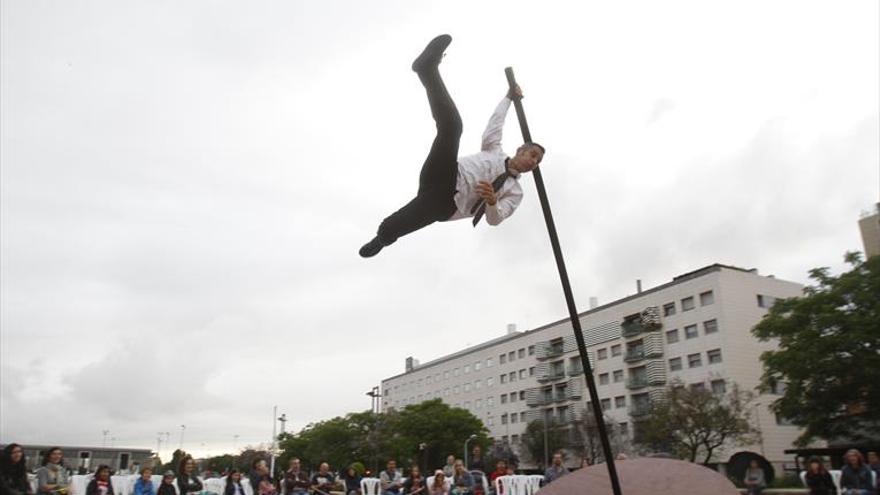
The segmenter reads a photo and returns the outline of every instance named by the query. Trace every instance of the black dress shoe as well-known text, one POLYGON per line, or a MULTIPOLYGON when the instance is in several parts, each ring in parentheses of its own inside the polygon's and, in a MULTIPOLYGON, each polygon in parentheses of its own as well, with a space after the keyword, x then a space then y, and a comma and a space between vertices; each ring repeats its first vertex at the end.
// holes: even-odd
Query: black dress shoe
POLYGON ((364 258, 372 257, 379 253, 385 245, 377 235, 370 241, 361 247, 359 251, 359 255, 364 258))
POLYGON ((437 37, 430 41, 423 51, 414 61, 412 65, 412 71, 419 73, 430 68, 438 66, 443 57, 443 53, 452 40, 452 36, 445 34, 437 37))

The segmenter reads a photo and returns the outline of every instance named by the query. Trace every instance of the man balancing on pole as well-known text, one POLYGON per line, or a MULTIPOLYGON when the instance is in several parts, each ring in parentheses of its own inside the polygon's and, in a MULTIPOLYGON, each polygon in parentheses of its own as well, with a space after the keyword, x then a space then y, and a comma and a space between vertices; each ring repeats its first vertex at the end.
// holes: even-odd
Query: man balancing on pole
POLYGON ((412 64, 412 70, 416 72, 425 88, 437 131, 432 147, 421 169, 418 192, 415 198, 383 221, 378 228, 377 235, 359 250, 360 257, 371 257, 401 237, 437 221, 445 221, 473 217, 474 227, 484 215, 489 225, 497 225, 512 214, 521 202, 523 192, 518 181, 520 174, 531 171, 541 162, 545 150, 540 144, 531 143, 520 146, 513 157, 508 157, 501 148, 502 129, 512 98, 522 98, 522 93, 518 87, 504 98, 494 112, 482 137, 482 148, 479 153, 462 157, 457 157, 463 122, 437 68, 451 39, 450 35, 441 35, 432 40, 412 64))

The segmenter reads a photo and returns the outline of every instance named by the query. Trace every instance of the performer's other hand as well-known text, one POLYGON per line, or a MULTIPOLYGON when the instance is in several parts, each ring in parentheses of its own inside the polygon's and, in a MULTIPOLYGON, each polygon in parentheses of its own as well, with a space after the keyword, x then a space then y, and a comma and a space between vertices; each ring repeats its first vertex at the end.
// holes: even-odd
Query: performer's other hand
POLYGON ((521 89, 518 84, 513 88, 508 91, 508 98, 514 101, 519 100, 523 98, 523 94, 521 89))
POLYGON ((475 187, 476 193, 489 205, 495 205, 497 200, 496 195, 491 184, 485 181, 480 181, 475 187))

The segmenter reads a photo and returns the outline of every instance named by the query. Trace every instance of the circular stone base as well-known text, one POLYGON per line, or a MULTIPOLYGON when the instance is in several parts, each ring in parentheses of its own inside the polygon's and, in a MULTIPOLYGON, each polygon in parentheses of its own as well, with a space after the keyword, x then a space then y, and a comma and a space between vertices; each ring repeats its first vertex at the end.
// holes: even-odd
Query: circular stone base
MULTIPOLYGON (((623 495, 675 495, 690 494, 739 495, 740 493, 733 483, 718 472, 697 464, 678 460, 659 458, 641 458, 615 461, 623 495)), ((574 472, 559 479, 541 489, 540 495, 613 495, 606 464, 598 464, 574 472)))

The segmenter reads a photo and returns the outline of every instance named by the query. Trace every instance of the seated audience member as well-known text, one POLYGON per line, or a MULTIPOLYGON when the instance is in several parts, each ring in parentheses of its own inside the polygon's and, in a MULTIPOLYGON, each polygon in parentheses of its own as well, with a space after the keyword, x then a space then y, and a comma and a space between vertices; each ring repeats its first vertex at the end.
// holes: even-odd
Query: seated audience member
POLYGON ((553 454, 551 466, 545 470, 544 479, 545 483, 548 484, 569 473, 569 470, 564 466, 562 454, 559 451, 553 454))
POLYGON ((343 476, 343 480, 345 487, 345 491, 346 495, 361 495, 361 482, 362 478, 353 466, 349 466, 346 470, 343 476))
POLYGON ((873 451, 869 451, 867 454, 867 462, 870 468, 874 471, 876 480, 875 489, 879 495, 880 495, 880 456, 877 452, 873 451))
POLYGON ((224 491, 224 495, 246 495, 241 481, 242 477, 241 472, 233 468, 226 476, 226 485, 224 491))
POLYGON ((38 493, 42 495, 66 495, 69 490, 69 484, 70 482, 67 471, 63 464, 63 451, 58 447, 52 447, 46 453, 42 461, 42 466, 38 469, 36 473, 38 481, 38 493))
POLYGON ((311 485, 308 474, 301 468, 301 460, 295 457, 289 460, 289 469, 285 472, 283 482, 283 487, 287 495, 306 495, 311 485))
POLYGON ((746 486, 748 495, 760 495, 766 486, 764 471, 760 466, 757 460, 752 459, 749 464, 749 466, 746 470, 744 478, 744 483, 746 486))
POLYGON ((448 495, 447 489, 446 478, 444 471, 439 469, 434 472, 434 478, 432 484, 428 488, 430 495, 448 495))
POLYGON ((176 495, 177 493, 175 486, 175 474, 172 470, 168 470, 163 474, 163 478, 157 491, 157 495, 176 495))
POLYGON ((86 495, 113 495, 113 489, 110 478, 111 475, 109 466, 105 465, 100 465, 97 469, 93 478, 86 487, 86 495))
POLYGON ((133 495, 157 495, 156 490, 153 484, 152 479, 153 470, 149 467, 145 467, 140 471, 140 476, 134 484, 133 495))
MULTIPOLYGON (((490 488, 492 490, 496 490, 496 479, 500 477, 508 475, 506 460, 500 459, 495 462, 495 470, 489 474, 490 488)), ((496 495, 502 495, 504 492, 503 482, 498 482, 497 493, 496 495)))
POLYGON ((826 469, 821 459, 814 457, 808 461, 807 470, 805 476, 805 481, 810 491, 810 495, 837 495, 837 489, 834 483, 831 475, 826 469))
POLYGON ((319 495, 329 495, 335 484, 335 477, 330 470, 329 463, 323 462, 319 466, 319 470, 311 477, 311 487, 314 492, 319 495))
POLYGON ((845 464, 841 470, 840 486, 844 495, 876 495, 876 490, 873 482, 872 471, 865 462, 861 452, 855 449, 851 449, 844 455, 845 464))
POLYGON ((451 480, 454 475, 454 469, 455 457, 452 455, 448 455, 447 458, 446 463, 443 468, 444 473, 446 478, 451 480))
POLYGON ((254 495, 276 495, 277 491, 272 478, 270 474, 268 465, 266 461, 262 459, 253 460, 252 469, 249 481, 253 489, 254 495))
POLYGON ((387 462, 386 469, 380 473, 380 484, 383 495, 399 495, 402 484, 402 475, 396 468, 396 461, 392 459, 387 462))
POLYGON ((473 491, 474 483, 472 475, 465 469, 463 461, 457 458, 454 465, 455 473, 453 477, 451 493, 453 495, 470 495, 473 491))
POLYGON ((472 471, 474 470, 481 471, 485 472, 485 467, 484 460, 482 454, 481 448, 478 444, 473 446, 471 458, 469 459, 467 468, 472 471))
POLYGON ((176 480, 179 491, 179 495, 197 495, 201 493, 203 489, 203 484, 196 475, 195 471, 196 467, 194 460, 190 455, 185 455, 181 460, 178 466, 177 476, 176 480))
POLYGON ((19 444, 11 443, 5 447, 0 455, 0 494, 5 495, 31 495, 32 490, 27 475, 26 460, 23 449, 19 444))
POLYGON ((422 494, 426 488, 425 480, 421 474, 418 466, 413 466, 411 469, 410 475, 403 484, 403 494, 410 495, 422 494))

